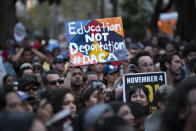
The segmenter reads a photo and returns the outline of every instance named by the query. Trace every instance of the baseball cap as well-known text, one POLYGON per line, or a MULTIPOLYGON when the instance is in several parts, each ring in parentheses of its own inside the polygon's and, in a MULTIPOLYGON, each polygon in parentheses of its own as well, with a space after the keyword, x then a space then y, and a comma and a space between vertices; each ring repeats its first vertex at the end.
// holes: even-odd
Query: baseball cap
POLYGON ((38 86, 39 84, 39 83, 35 76, 30 75, 26 75, 24 76, 23 76, 21 80, 19 82, 19 89, 20 89, 24 88, 27 84, 31 84, 32 83, 38 86))
POLYGON ((42 66, 40 62, 35 62, 32 64, 34 68, 36 66, 41 67, 42 66))
POLYGON ((117 67, 116 69, 113 65, 109 64, 107 65, 103 68, 103 73, 104 75, 113 73, 117 71, 117 67))
POLYGON ((68 60, 61 55, 59 55, 55 57, 54 56, 52 62, 55 64, 56 63, 64 61, 64 62, 68 60))
POLYGON ((25 63, 20 66, 20 70, 24 69, 25 68, 29 68, 33 69, 32 65, 29 63, 25 63))

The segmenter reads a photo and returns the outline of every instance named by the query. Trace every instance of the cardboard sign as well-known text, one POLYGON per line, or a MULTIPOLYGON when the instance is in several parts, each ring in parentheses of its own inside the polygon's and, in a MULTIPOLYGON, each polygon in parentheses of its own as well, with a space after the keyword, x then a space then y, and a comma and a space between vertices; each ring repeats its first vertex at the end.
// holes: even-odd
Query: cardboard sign
POLYGON ((14 30, 14 37, 17 42, 22 42, 26 36, 26 30, 24 26, 21 22, 19 22, 15 25, 14 30))
POLYGON ((65 22, 66 35, 68 43, 69 43, 69 50, 70 62, 74 65, 83 65, 101 63, 116 61, 125 60, 127 59, 126 54, 126 49, 124 37, 123 27, 121 17, 113 17, 115 18, 96 19, 92 20, 88 20, 71 22, 65 22))
POLYGON ((130 95, 129 97, 130 91, 130 89, 135 85, 143 85, 148 89, 149 93, 149 100, 151 104, 151 109, 149 110, 153 111, 157 108, 153 102, 154 98, 154 95, 157 89, 162 85, 163 85, 167 84, 166 73, 164 72, 150 72, 146 73, 141 73, 125 74, 123 76, 123 101, 126 102, 130 100, 130 95))

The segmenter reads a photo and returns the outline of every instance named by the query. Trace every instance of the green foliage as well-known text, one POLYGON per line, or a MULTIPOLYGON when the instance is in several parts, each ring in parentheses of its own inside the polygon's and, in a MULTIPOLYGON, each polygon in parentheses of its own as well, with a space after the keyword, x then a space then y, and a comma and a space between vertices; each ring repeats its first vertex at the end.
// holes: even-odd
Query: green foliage
MULTIPOLYGON (((122 8, 124 12, 123 21, 125 31, 126 29, 129 33, 130 32, 132 38, 136 40, 136 41, 141 40, 144 38, 146 29, 146 26, 150 16, 150 12, 148 11, 144 5, 147 0, 124 0, 123 5, 122 3, 122 8)), ((148 1, 151 2, 150 0, 148 1)))
POLYGON ((91 18, 88 14, 90 11, 92 15, 93 13, 92 9, 93 11, 92 1, 90 0, 61 0, 61 3, 56 5, 52 2, 53 4, 50 3, 50 0, 41 0, 39 4, 33 9, 27 13, 25 17, 18 17, 18 20, 21 21, 29 32, 39 31, 44 33, 46 32, 53 33, 52 35, 56 37, 59 34, 64 32, 64 22, 67 21, 83 20, 87 19, 91 19, 92 17, 91 18), (54 28, 57 31, 55 32, 54 33, 54 28))
POLYGON ((48 1, 46 1, 42 3, 37 5, 37 6, 26 14, 26 17, 18 17, 18 20, 22 22, 27 30, 31 32, 36 31, 36 30, 39 31, 45 32, 49 31, 50 28, 52 24, 51 10, 51 6, 50 6, 48 1))

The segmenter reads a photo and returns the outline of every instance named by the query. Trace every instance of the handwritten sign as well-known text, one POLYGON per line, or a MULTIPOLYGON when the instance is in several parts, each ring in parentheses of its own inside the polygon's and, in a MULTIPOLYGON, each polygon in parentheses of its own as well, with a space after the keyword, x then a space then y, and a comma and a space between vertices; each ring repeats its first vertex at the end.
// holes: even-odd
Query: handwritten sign
POLYGON ((123 27, 121 17, 115 17, 113 18, 98 19, 90 20, 79 21, 69 22, 65 22, 66 35, 69 45, 69 50, 70 62, 74 65, 83 65, 101 63, 116 61, 125 60, 127 59, 126 54, 126 49, 124 37, 123 27))

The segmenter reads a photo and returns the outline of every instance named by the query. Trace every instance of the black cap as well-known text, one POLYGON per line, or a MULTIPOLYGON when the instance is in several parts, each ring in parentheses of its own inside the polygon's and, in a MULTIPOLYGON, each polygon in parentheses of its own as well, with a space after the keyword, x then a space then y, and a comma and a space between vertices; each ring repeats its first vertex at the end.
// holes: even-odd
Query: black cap
POLYGON ((27 84, 31 84, 32 83, 38 86, 39 84, 39 83, 35 76, 30 75, 26 75, 24 76, 23 76, 21 80, 19 82, 19 88, 20 90, 24 88, 27 84))
POLYGON ((55 57, 54 56, 52 62, 55 64, 56 63, 64 61, 65 62, 68 60, 61 55, 59 55, 55 57))

